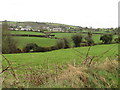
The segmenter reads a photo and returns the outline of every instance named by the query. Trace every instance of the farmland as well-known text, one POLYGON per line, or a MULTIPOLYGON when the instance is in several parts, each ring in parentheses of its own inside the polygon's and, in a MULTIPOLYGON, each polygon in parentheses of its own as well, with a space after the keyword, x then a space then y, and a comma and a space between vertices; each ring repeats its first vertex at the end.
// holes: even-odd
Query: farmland
MULTIPOLYGON (((47 60, 48 60, 49 64, 62 64, 67 63, 71 61, 76 60, 76 63, 79 63, 85 59, 85 56, 89 47, 79 47, 81 48, 77 48, 65 49, 57 50, 49 52, 41 53, 43 52, 37 53, 28 53, 12 54, 5 54, 5 57, 10 60, 13 64, 13 66, 19 65, 22 64, 20 65, 24 64, 31 63, 30 65, 34 66, 38 66, 43 64, 44 65, 43 63, 47 60), (82 55, 76 51, 82 52, 80 53, 83 53, 83 55, 82 55), (81 56, 84 58, 79 57, 81 56)), ((100 57, 102 58, 99 59, 99 61, 104 60, 108 57, 112 59, 114 59, 116 56, 118 52, 117 49, 118 49, 118 45, 116 44, 112 44, 108 45, 97 45, 92 47, 89 54, 91 56, 96 56, 96 58, 100 57), (110 51, 104 54, 102 54, 108 50, 111 49, 110 51), (104 56, 102 57, 100 56, 104 56)))
POLYGON ((44 33, 37 32, 27 31, 11 31, 11 34, 22 34, 35 35, 44 35, 44 33))
MULTIPOLYGON (((21 49, 25 47, 26 44, 31 43, 35 43, 40 46, 45 46, 46 47, 55 45, 57 40, 55 39, 44 38, 36 37, 24 37, 20 36, 22 37, 15 37, 13 38, 17 39, 18 43, 18 48, 22 48, 21 49)), ((60 38, 64 38, 64 37, 69 39, 69 40, 71 43, 72 46, 73 44, 71 39, 72 35, 76 34, 74 33, 51 33, 51 35, 55 35, 55 37, 60 38)), ((38 32, 26 31, 13 31, 10 33, 15 34, 22 34, 37 35, 46 35, 43 33, 38 32)), ((93 34, 92 37, 95 43, 101 43, 100 38, 101 35, 99 34, 93 34)), ((113 37, 113 42, 114 40, 114 39, 118 37, 119 36, 115 35, 113 37)), ((82 34, 83 38, 87 35, 86 34, 82 34)))
MULTIPOLYGON (((118 43, 113 40, 119 36, 115 34, 110 35, 109 34, 107 38, 111 40, 110 42, 106 43, 100 41, 101 33, 105 33, 105 30, 100 31, 96 34, 92 32, 92 36, 89 36, 88 32, 86 33, 80 33, 80 30, 79 32, 79 36, 76 35, 78 28, 79 27, 73 26, 75 27, 63 25, 66 30, 65 32, 52 32, 51 35, 56 35, 54 36, 47 36, 47 32, 45 35, 46 30, 42 29, 44 33, 38 32, 34 32, 35 25, 37 29, 38 28, 42 28, 42 25, 46 26, 47 25, 51 25, 48 23, 29 23, 28 21, 29 26, 31 24, 31 27, 33 31, 16 31, 11 30, 11 33, 16 35, 17 34, 21 36, 14 36, 10 37, 6 36, 7 50, 6 48, 4 48, 4 52, 2 60, 4 76, 4 82, 3 87, 12 87, 12 88, 16 87, 25 88, 23 87, 31 88, 36 87, 36 88, 40 87, 57 88, 64 88, 62 87, 69 88, 77 88, 75 87, 82 88, 86 87, 89 88, 94 87, 98 88, 102 88, 107 87, 107 88, 116 87, 118 86, 117 79, 118 79, 117 74, 118 66, 117 68, 118 60, 118 43), (90 39, 92 38, 94 42, 92 44, 88 44, 87 40, 84 38, 88 35, 90 39), (29 35, 43 35, 47 37, 32 37, 29 35), (76 46, 74 40, 79 41, 78 46, 76 46), (72 45, 66 48, 67 43, 71 43, 69 44, 72 45), (74 35, 78 36, 74 39, 71 37, 74 35), (69 41, 64 42, 66 41, 65 40, 61 38, 67 38, 65 39, 69 41), (71 32, 67 31, 67 29, 71 30, 71 32), (25 34, 28 36, 23 36, 21 35, 25 34), (82 38, 80 42, 80 39, 80 38, 82 34, 82 38), (113 35, 113 39, 111 39, 112 35, 113 35), (16 41, 13 40, 14 37, 16 41), (33 24, 34 28, 32 26, 33 24), (12 47, 10 46, 13 45, 12 47), (8 52, 7 51, 9 48, 8 52)), ((21 26, 11 27, 17 29, 21 27, 23 28, 28 27, 22 23, 20 24, 25 26, 21 26)), ((60 24, 52 24, 53 26, 49 28, 54 28, 54 25, 60 26, 58 25, 60 24)), ((88 30, 84 30, 85 32, 88 30)), ((93 30, 90 31, 94 31, 94 28, 93 30)), ((5 36, 6 34, 2 35, 5 36)))
POLYGON ((22 48, 21 49, 25 47, 26 44, 31 43, 35 43, 40 46, 46 46, 44 47, 52 46, 56 44, 56 40, 54 39, 45 38, 33 37, 13 37, 18 41, 17 45, 18 43, 18 48, 22 48))
MULTIPOLYGON (((115 59, 118 53, 117 48, 118 50, 118 45, 116 44, 112 44, 108 45, 100 45, 92 46, 91 48, 88 56, 92 57, 95 56, 95 57, 93 60, 91 67, 87 67, 81 63, 87 58, 85 58, 89 47, 82 47, 67 49, 56 50, 54 51, 41 53, 29 53, 9 54, 4 54, 4 55, 9 61, 14 69, 14 72, 19 78, 20 85, 23 85, 23 87, 32 88, 42 88, 40 87, 47 88, 65 88, 82 87, 84 88, 85 86, 81 84, 84 83, 82 84, 86 83, 82 81, 81 83, 76 81, 76 80, 80 74, 75 73, 77 68, 79 67, 81 72, 82 69, 82 75, 87 78, 88 77, 88 80, 87 87, 93 87, 93 84, 95 88, 112 87, 107 84, 111 84, 113 88, 114 87, 118 87, 117 79, 118 81, 117 74, 118 74, 117 71, 114 71, 115 66, 116 68, 117 62, 113 59, 115 59), (61 70, 56 72, 56 69, 54 69, 58 66, 63 66, 62 72, 61 74, 61 70), (79 66, 77 67, 65 66, 68 64, 73 65, 75 64, 79 66), (51 75, 57 75, 58 76, 57 79, 59 80, 54 81, 54 78, 56 79, 56 76, 55 77, 51 77, 50 78, 51 75), (104 85, 104 81, 100 78, 103 78, 109 83, 105 84, 104 85), (38 81, 41 80, 46 83, 41 85, 42 84, 38 81), (49 79, 49 81, 47 80, 46 82, 45 79, 46 77, 50 77, 49 79), (95 76, 93 74, 97 75, 98 78, 95 78, 95 76), (74 82, 76 83, 75 86, 71 86, 75 83, 74 82), (71 72, 74 75, 72 76, 71 77, 71 72), (87 69, 89 71, 84 71, 85 68, 85 70, 87 69), (58 79, 60 78, 64 78, 64 80, 62 79, 58 79), (43 77, 43 79, 40 78, 41 77, 43 77), (113 67, 112 69, 109 68, 113 67), (96 63, 95 65, 93 64, 96 63), (110 72, 107 71, 109 70, 110 72), (44 74, 43 76, 41 75, 44 74), (88 75, 90 76, 86 76, 87 75, 88 75), (25 79, 28 78, 30 79, 25 79), (68 71, 67 69, 68 67, 68 71), (70 71, 69 69, 70 67, 70 71), (65 86, 64 84, 65 82, 65 86)), ((17 82, 11 73, 9 75, 10 71, 4 73, 5 79, 6 84, 2 84, 4 85, 2 86, 7 85, 7 87, 19 87, 19 84, 14 84, 14 82, 17 82), (11 85, 8 84, 11 83, 11 85)), ((3 65, 4 65, 3 69, 8 66, 3 57, 3 65)))

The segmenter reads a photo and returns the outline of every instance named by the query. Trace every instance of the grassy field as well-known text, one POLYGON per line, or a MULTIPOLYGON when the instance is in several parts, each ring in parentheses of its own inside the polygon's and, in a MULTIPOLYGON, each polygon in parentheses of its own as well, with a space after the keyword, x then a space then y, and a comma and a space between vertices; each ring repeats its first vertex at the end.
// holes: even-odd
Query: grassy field
POLYGON ((36 35, 44 35, 46 34, 38 32, 26 31, 11 31, 11 34, 23 34, 36 35))
MULTIPOLYGON (((56 44, 56 40, 54 39, 45 38, 35 37, 24 37, 20 36, 22 37, 13 37, 17 39, 18 43, 18 48, 21 48, 22 49, 26 44, 31 43, 35 43, 40 46, 46 46, 44 47, 55 45, 56 44)), ((70 45, 73 46, 73 43, 71 39, 72 35, 76 34, 74 33, 53 33, 51 34, 56 36, 54 37, 61 38, 65 38, 63 37, 68 38, 69 42, 70 40, 70 45)), ((43 35, 45 34, 37 32, 25 31, 12 31, 12 34, 24 34, 39 35, 43 35)), ((100 36, 102 35, 98 34, 93 34, 92 37, 95 43, 100 43, 103 41, 100 41, 100 36)), ((113 37, 113 42, 115 37, 116 38, 119 36, 115 35, 113 37)), ((84 38, 86 35, 87 34, 82 34, 83 36, 83 41, 84 39, 84 38)))
MULTIPOLYGON (((81 61, 85 60, 85 57, 89 47, 78 47, 80 48, 76 48, 64 49, 58 50, 47 52, 41 53, 43 52, 37 53, 26 53, 10 54, 5 54, 5 57, 12 62, 13 66, 21 65, 23 64, 27 64, 31 66, 38 66, 42 65, 45 66, 45 62, 47 61, 48 63, 52 65, 53 64, 61 64, 59 65, 64 64, 69 62, 73 62, 75 59, 76 63, 80 63, 81 61), (81 53, 78 53, 78 51, 81 52, 81 53), (82 52, 84 54, 81 54, 82 52)), ((102 57, 98 60, 103 60, 107 58, 108 57, 112 59, 114 59, 116 56, 118 52, 118 45, 116 44, 112 44, 108 45, 98 45, 91 47, 91 49, 89 53, 89 55, 90 57, 95 56, 96 56, 95 62, 98 59, 96 58, 102 57), (113 48, 107 53, 103 53, 106 51, 110 49, 111 48, 113 48)))
MULTIPOLYGON (((102 35, 97 34, 93 34, 93 36, 92 37, 95 43, 99 43, 103 41, 100 40, 100 36, 102 35)), ((113 40, 112 41, 114 41, 114 39, 118 37, 118 35, 113 35, 113 40)))
MULTIPOLYGON (((59 70, 58 66, 55 66, 55 69, 52 69, 48 68, 47 70, 43 68, 34 67, 36 68, 29 67, 26 67, 25 74, 18 74, 15 72, 13 74, 13 72, 9 70, 9 71, 4 73, 4 82, 2 85, 3 87, 10 88, 118 88, 119 86, 118 79, 118 71, 115 69, 118 69, 118 62, 115 60, 110 61, 108 60, 103 61, 105 62, 100 63, 98 62, 95 64, 92 63, 90 66, 88 66, 81 64, 82 65, 76 64, 77 65, 68 64, 65 70, 64 66, 63 68, 62 66, 59 70), (17 80, 14 78, 17 77, 17 80)), ((15 71, 15 69, 13 70, 15 71)))
POLYGON ((51 33, 53 34, 57 37, 60 38, 64 38, 65 37, 69 38, 76 33, 51 33))
MULTIPOLYGON (((88 87, 95 88, 106 88, 106 87, 110 88, 117 87, 118 85, 117 80, 118 80, 116 68, 117 68, 117 62, 115 59, 118 54, 118 44, 111 44, 107 45, 98 45, 90 47, 82 47, 66 49, 57 50, 43 53, 42 52, 36 53, 28 53, 8 54, 4 54, 4 55, 9 61, 14 69, 14 73, 10 70, 4 73, 4 80, 3 87, 17 87, 36 88, 40 87, 45 88, 77 88, 75 87, 82 88, 88 87), (82 63, 86 58, 87 52, 88 56, 92 58, 94 55, 95 57, 90 67, 83 64, 82 63), (17 81, 15 77, 19 78, 17 81), (89 54, 88 51, 89 48, 90 48, 89 54), (78 65, 76 66, 73 65, 78 65), (61 69, 58 68, 63 68, 61 69)), ((2 59, 3 69, 5 69, 8 65, 4 58, 2 59)))
POLYGON ((25 45, 29 43, 35 43, 40 46, 46 46, 44 47, 52 46, 56 44, 56 39, 45 38, 35 37, 20 37, 14 36, 15 40, 16 39, 18 43, 16 44, 18 44, 18 48, 22 48, 20 49, 24 48, 25 45))
MULTIPOLYGON (((90 31, 93 33, 101 33, 101 34, 103 33, 106 34, 104 33, 109 34, 113 31, 111 30, 107 31, 105 30, 102 30, 98 31, 90 31)), ((82 30, 82 32, 89 32, 89 30, 82 30)))
MULTIPOLYGON (((52 33, 56 35, 56 37, 61 38, 65 37, 71 39, 72 35, 76 34, 74 33, 52 33)), ((100 41, 100 36, 102 35, 98 34, 93 34, 92 37, 95 43, 99 43, 103 41, 100 41)), ((113 42, 115 37, 116 39, 118 36, 119 35, 115 35, 113 37, 113 42)), ((87 35, 86 34, 82 34, 83 36, 83 38, 87 35)), ((83 40, 84 40, 85 39, 83 39, 83 40)))
MULTIPOLYGON (((118 81, 117 83, 118 77, 118 71, 117 73, 118 67, 117 68, 118 62, 118 44, 104 44, 100 45, 91 46, 72 48, 55 50, 46 52, 23 53, 9 54, 3 54, 2 61, 2 69, 5 70, 3 74, 4 78, 3 87, 12 87, 12 88, 16 87, 25 88, 23 87, 32 88, 83 88, 109 88, 113 88, 118 86, 118 81), (9 65, 8 63, 6 60, 9 60, 9 65), (92 62, 90 64, 90 62, 92 58, 92 62)), ((23 49, 24 46, 29 43, 35 43, 40 46, 47 47, 55 45, 57 39, 44 38, 38 37, 31 37, 13 36, 18 42, 18 48, 23 49)), ((73 46, 73 44, 71 38, 75 33, 51 33, 56 36, 54 37, 61 38, 65 37, 69 39, 73 46)), ((21 34, 40 35, 44 35, 43 33, 26 31, 11 31, 12 34, 21 34)), ((99 40, 101 35, 99 34, 93 34, 93 36, 92 37, 95 43, 100 43, 101 41, 99 40)), ((115 35, 114 34, 113 39, 118 37, 119 36, 115 35)), ((85 35, 87 34, 82 34, 84 39, 85 35)))
MULTIPOLYGON (((65 70, 61 72, 63 73, 58 74, 56 78, 55 76, 56 81, 54 81, 54 78, 48 80, 50 81, 48 82, 44 85, 38 87, 49 88, 64 88, 62 87, 67 88, 116 88, 120 87, 117 85, 119 84, 118 81, 119 77, 118 79, 118 73, 116 69, 118 68, 118 62, 116 60, 112 60, 111 62, 108 60, 103 61, 105 62, 99 63, 98 62, 95 64, 91 64, 90 66, 80 65, 81 66, 68 65, 68 68, 65 70)), ((37 80, 33 79, 31 79, 35 81, 37 80)))
MULTIPOLYGON (((87 87, 94 88, 92 87, 99 88, 104 88, 108 87, 109 88, 118 86, 117 80, 118 80, 116 68, 117 68, 117 61, 115 60, 118 54, 118 44, 108 44, 104 45, 98 45, 90 47, 83 47, 64 49, 56 50, 48 52, 30 53, 7 54, 3 55, 8 59, 11 64, 11 66, 7 65, 9 64, 5 61, 5 58, 2 59, 2 68, 3 70, 7 67, 9 66, 8 70, 4 74, 4 80, 3 87, 12 88, 20 87, 25 88, 76 88, 82 88, 87 87), (86 67, 82 62, 86 60, 87 52, 88 54, 89 58, 95 57, 90 67, 88 66, 86 67), (9 69, 14 68, 14 72, 9 69), (90 49, 89 53, 88 53, 88 49, 90 49), (100 65, 98 65, 98 62, 100 62, 100 65), (114 60, 115 62, 112 61, 114 60)), ((55 45, 56 41, 56 39, 43 38, 35 37, 13 37, 17 39, 19 48, 23 48, 27 43, 35 43, 40 46, 50 46, 55 45)), ((66 37, 70 38, 73 35, 70 33, 57 33, 57 36, 61 38, 66 37)), ((94 40, 96 40, 96 42, 99 42, 99 36, 97 35, 93 35, 94 40)), ((89 59, 87 59, 87 60, 91 60, 89 59)))

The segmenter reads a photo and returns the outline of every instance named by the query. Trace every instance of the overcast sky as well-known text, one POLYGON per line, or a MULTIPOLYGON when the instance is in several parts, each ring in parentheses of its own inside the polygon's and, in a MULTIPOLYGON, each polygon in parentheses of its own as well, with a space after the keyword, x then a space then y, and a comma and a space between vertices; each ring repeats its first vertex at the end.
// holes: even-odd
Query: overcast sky
POLYGON ((103 28, 116 27, 118 26, 118 1, 120 0, 1 0, 0 4, 0 8, 2 13, 0 15, 0 21, 6 20, 11 21, 32 21, 45 22, 62 23, 62 24, 75 25, 85 27, 103 28))

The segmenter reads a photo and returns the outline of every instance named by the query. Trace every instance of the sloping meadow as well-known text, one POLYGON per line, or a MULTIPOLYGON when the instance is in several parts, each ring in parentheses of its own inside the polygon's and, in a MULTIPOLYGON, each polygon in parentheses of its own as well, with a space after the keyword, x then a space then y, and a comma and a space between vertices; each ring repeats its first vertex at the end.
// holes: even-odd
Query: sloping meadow
POLYGON ((4 54, 3 57, 3 77, 4 75, 3 87, 7 87, 32 88, 59 88, 117 88, 118 86, 118 45, 116 44, 110 44, 108 45, 98 45, 90 47, 84 47, 65 49, 57 50, 49 52, 41 53, 34 53, 4 54))

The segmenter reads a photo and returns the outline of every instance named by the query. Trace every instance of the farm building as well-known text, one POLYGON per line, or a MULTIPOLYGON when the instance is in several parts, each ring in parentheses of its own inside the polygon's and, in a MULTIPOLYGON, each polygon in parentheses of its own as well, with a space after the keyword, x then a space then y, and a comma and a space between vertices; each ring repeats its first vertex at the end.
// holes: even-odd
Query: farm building
POLYGON ((53 28, 52 32, 53 31, 64 31, 60 28, 53 28))

